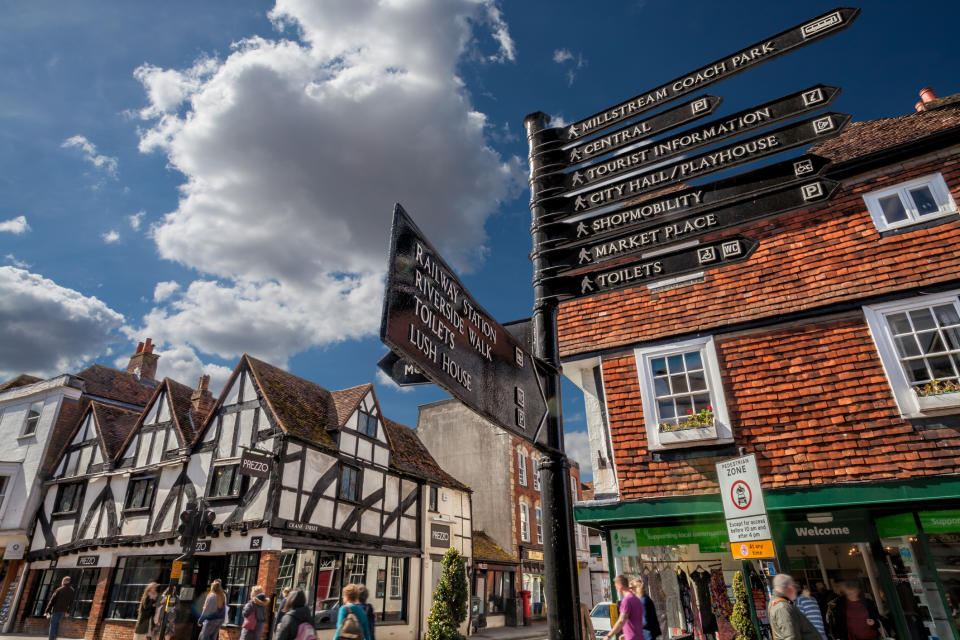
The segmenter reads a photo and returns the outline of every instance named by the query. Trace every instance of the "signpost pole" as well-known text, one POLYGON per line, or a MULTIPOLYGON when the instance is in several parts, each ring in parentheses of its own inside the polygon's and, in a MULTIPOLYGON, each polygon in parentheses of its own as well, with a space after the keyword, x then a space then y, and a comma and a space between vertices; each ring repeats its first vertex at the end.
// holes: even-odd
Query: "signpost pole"
POLYGON ((546 260, 539 250, 548 237, 543 228, 546 211, 540 201, 549 194, 550 188, 543 185, 541 178, 552 169, 544 159, 544 154, 559 149, 560 141, 546 138, 557 130, 547 129, 550 117, 540 111, 527 116, 524 121, 529 147, 529 156, 533 251, 531 256, 534 269, 533 283, 535 300, 532 318, 532 354, 551 370, 542 372, 543 388, 548 407, 544 425, 546 445, 540 464, 544 530, 545 596, 550 637, 555 640, 580 640, 580 604, 573 530, 573 514, 571 493, 569 489, 570 469, 564 450, 557 329, 558 302, 549 296, 544 285, 546 260))

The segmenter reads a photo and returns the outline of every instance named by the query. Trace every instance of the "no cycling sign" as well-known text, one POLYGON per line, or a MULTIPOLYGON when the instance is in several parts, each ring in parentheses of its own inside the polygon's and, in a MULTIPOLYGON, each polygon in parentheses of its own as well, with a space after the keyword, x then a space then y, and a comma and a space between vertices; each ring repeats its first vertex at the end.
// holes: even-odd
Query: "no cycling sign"
POLYGON ((753 454, 721 462, 716 465, 729 540, 734 558, 743 558, 774 557, 773 546, 755 457, 753 454))

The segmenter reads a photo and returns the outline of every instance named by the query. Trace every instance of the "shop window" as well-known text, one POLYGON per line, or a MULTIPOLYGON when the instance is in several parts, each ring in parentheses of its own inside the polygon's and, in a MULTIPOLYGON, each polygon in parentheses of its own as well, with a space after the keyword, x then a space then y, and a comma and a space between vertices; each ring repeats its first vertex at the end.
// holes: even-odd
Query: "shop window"
POLYGON ((242 608, 250 599, 250 590, 257 582, 259 563, 259 552, 244 552, 230 554, 226 581, 224 585, 227 597, 228 613, 224 624, 237 625, 242 624, 242 608))
POLYGON ((527 486, 527 478, 526 457, 522 451, 518 451, 517 454, 518 476, 518 481, 521 486, 527 486))
POLYGON ((71 584, 75 590, 75 597, 72 609, 70 613, 71 617, 81 619, 88 618, 94 596, 99 575, 99 569, 49 569, 44 571, 38 584, 30 611, 32 616, 41 617, 54 590, 59 587, 64 577, 71 577, 71 584))
POLYGON ((645 424, 648 438, 648 449, 652 451, 675 447, 700 446, 732 441, 732 432, 729 425, 713 337, 706 337, 682 342, 637 350, 636 354, 645 424))
POLYGON ((904 227, 940 217, 957 215, 957 208, 941 174, 937 173, 891 187, 867 193, 863 197, 875 225, 879 231, 884 231, 904 227))
POLYGON ((157 478, 151 475, 131 478, 129 485, 125 507, 128 510, 137 510, 148 509, 152 507, 157 483, 157 478))
POLYGON ((429 501, 428 510, 432 512, 438 512, 438 501, 439 503, 438 496, 439 492, 438 487, 434 486, 429 486, 429 501))
POLYGON ((126 556, 118 559, 105 618, 115 619, 136 620, 138 607, 144 590, 149 583, 156 582, 162 585, 168 583, 173 558, 164 558, 145 556, 126 556))
POLYGON ((520 530, 521 540, 526 541, 530 540, 530 521, 529 507, 524 503, 519 503, 520 519, 520 530))
POLYGON ((390 598, 394 600, 400 599, 402 597, 403 589, 403 568, 401 559, 391 558, 390 575, 390 598))
POLYGON ((42 401, 36 401, 30 404, 25 420, 21 436, 31 436, 35 434, 38 426, 44 402, 42 401))
POLYGON ((543 542, 542 517, 540 508, 536 506, 535 510, 536 526, 537 543, 542 544, 543 542))
POLYGON ((956 293, 942 295, 924 296, 904 301, 864 307, 864 312, 885 371, 901 413, 905 417, 960 412, 960 307, 956 293))
POLYGON ((363 434, 372 438, 376 438, 377 432, 378 421, 376 417, 364 411, 360 411, 358 414, 358 432, 363 434))
POLYGON ((344 464, 341 469, 339 491, 338 495, 340 499, 359 503, 361 490, 361 482, 362 474, 360 469, 349 465, 344 464))
POLYGON ((486 593, 485 597, 487 612, 489 614, 501 614, 505 613, 507 600, 513 597, 513 592, 514 572, 510 571, 486 570, 486 593))
POLYGON ((240 496, 247 483, 247 476, 241 475, 239 463, 233 464, 218 465, 214 467, 211 489, 211 498, 235 498, 240 496))
POLYGON ((53 515, 61 515, 74 514, 79 508, 83 491, 82 490, 82 483, 76 482, 72 483, 59 485, 57 489, 57 494, 54 505, 53 515))

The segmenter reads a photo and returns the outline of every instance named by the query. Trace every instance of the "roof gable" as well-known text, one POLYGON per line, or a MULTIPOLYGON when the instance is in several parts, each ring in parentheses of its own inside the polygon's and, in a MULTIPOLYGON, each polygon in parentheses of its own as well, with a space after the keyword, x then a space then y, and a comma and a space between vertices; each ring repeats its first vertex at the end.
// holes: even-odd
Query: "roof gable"
POLYGON ((122 452, 124 444, 138 422, 141 412, 99 402, 92 402, 90 409, 93 413, 100 441, 106 458, 113 461, 122 452))
POLYGON ((341 390, 335 390, 330 392, 337 418, 335 426, 341 429, 346 423, 349 418, 358 407, 367 393, 373 390, 372 382, 341 390))
POLYGON ((126 436, 117 453, 121 455, 126 452, 134 441, 141 427, 145 424, 152 424, 151 420, 156 416, 163 422, 171 419, 180 436, 183 446, 189 446, 193 444, 199 433, 199 425, 195 424, 192 414, 191 388, 167 377, 157 386, 143 411, 139 415, 134 427, 126 436), (165 407, 158 406, 157 402, 163 402, 165 407))

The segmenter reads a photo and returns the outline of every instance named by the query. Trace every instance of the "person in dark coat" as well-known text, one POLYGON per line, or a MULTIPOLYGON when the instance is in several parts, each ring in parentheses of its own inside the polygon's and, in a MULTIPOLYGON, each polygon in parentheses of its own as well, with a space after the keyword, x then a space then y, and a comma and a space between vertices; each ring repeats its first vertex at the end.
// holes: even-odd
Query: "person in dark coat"
POLYGON ((877 607, 874 602, 863 597, 860 587, 856 582, 846 582, 843 587, 843 594, 829 603, 827 615, 827 628, 829 636, 837 640, 877 640, 880 635, 880 615, 877 607))
POLYGON ((251 599, 243 608, 241 613, 242 627, 239 640, 260 640, 267 618, 269 603, 262 587, 258 585, 251 588, 251 599), (255 625, 250 629, 250 620, 255 625))
POLYGON ((159 584, 155 582, 150 582, 144 590, 138 609, 137 620, 134 630, 134 640, 145 640, 154 636, 154 617, 156 613, 157 604, 159 596, 159 584))
POLYGON ((45 609, 45 615, 50 619, 48 636, 49 640, 56 640, 59 630, 59 626, 62 619, 65 615, 69 615, 72 609, 75 596, 75 591, 71 585, 71 578, 68 576, 62 579, 61 586, 54 591, 49 600, 45 609))
POLYGON ((370 640, 375 640, 375 619, 376 617, 374 609, 367 601, 369 597, 369 589, 364 585, 358 585, 358 600, 359 604, 363 609, 367 617, 370 634, 370 640))
POLYGON ((630 581, 630 589, 640 600, 642 604, 644 616, 643 623, 643 628, 644 640, 654 640, 662 635, 654 602, 646 593, 646 588, 642 580, 636 579, 630 581))
POLYGON ((274 640, 295 640, 300 626, 304 621, 313 625, 312 612, 306 605, 307 601, 304 592, 298 589, 293 589, 288 595, 285 601, 274 640))

